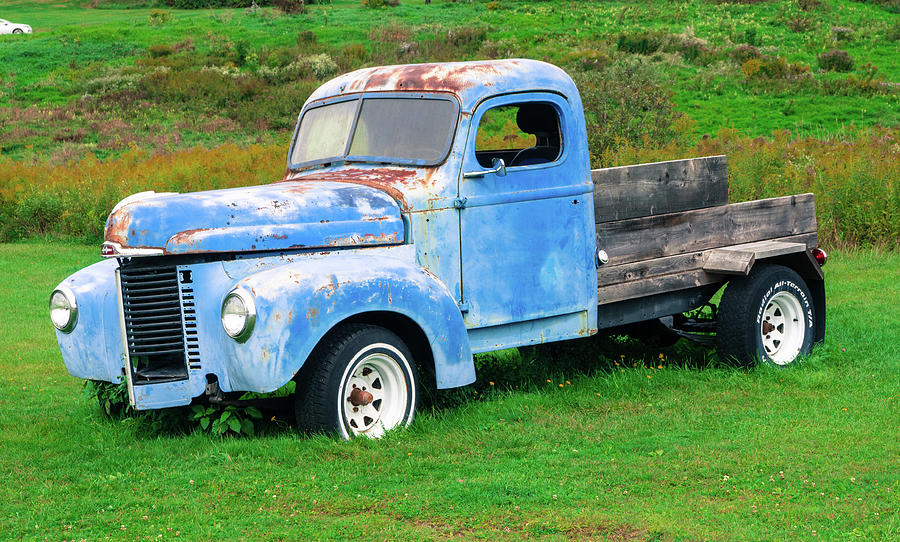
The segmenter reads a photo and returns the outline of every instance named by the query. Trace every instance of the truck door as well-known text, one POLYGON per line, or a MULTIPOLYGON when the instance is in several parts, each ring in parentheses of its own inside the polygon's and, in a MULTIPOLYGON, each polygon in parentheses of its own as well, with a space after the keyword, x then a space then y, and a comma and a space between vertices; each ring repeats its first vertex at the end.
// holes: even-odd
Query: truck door
POLYGON ((529 93, 500 96, 485 101, 475 111, 464 155, 457 206, 460 210, 462 302, 466 324, 470 328, 493 326, 579 312, 587 309, 595 296, 596 273, 591 254, 593 228, 592 195, 585 143, 575 139, 584 137, 566 114, 572 108, 562 96, 549 93, 529 93), (506 170, 492 171, 494 159, 504 160, 506 170))

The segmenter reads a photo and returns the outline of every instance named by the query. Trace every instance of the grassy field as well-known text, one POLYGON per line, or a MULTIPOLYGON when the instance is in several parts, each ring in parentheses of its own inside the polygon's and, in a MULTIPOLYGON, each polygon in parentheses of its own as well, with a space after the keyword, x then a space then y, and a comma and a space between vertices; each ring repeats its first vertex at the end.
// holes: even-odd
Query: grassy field
MULTIPOLYGON (((367 9, 357 0, 336 0, 310 6, 305 14, 285 15, 271 7, 260 10, 87 9, 88 2, 48 0, 10 0, 0 15, 33 24, 33 36, 0 36, 0 64, 6 66, 0 79, 0 146, 4 155, 64 162, 91 152, 101 157, 120 153, 132 145, 163 150, 273 136, 290 128, 303 101, 318 83, 339 72, 379 64, 521 56, 548 60, 570 71, 587 94, 596 93, 615 110, 630 88, 659 97, 660 138, 673 138, 668 123, 683 113, 691 120, 678 126, 693 137, 731 127, 748 136, 768 136, 776 128, 821 138, 837 135, 850 125, 896 127, 900 119, 900 65, 895 60, 900 31, 897 14, 885 3, 839 0, 792 2, 725 3, 697 0, 671 5, 665 2, 532 2, 528 1, 460 2, 405 0, 395 9, 367 9), (846 52, 848 64, 826 65, 818 56, 836 50, 846 52), (598 85, 596 79, 617 82, 611 86, 598 85)), ((607 122, 606 130, 638 142, 650 123, 613 127, 607 122)))
POLYGON ((404 0, 395 8, 371 10, 354 0, 323 2, 296 16, 264 10, 89 9, 87 0, 6 0, 0 17, 33 25, 31 36, 0 37, 0 240, 31 238, 30 242, 0 245, 0 310, 6 317, 0 343, 0 519, 0 539, 296 539, 797 540, 900 539, 900 413, 900 218, 900 63, 896 62, 900 23, 896 3, 837 0, 726 2, 445 1, 404 0), (65 276, 99 259, 97 243, 107 212, 118 199, 139 190, 196 190, 261 183, 280 177, 290 128, 310 91, 335 74, 371 64, 512 57, 540 58, 561 65, 577 80, 586 104, 594 166, 728 153, 732 200, 814 191, 822 241, 834 252, 827 267, 828 341, 796 370, 738 369, 718 365, 712 352, 683 342, 662 351, 612 336, 562 346, 508 352, 479 358, 477 384, 432 396, 412 427, 375 442, 299 437, 284 412, 268 410, 255 438, 226 438, 175 430, 172 417, 107 418, 63 366, 46 308, 49 291, 65 276), (91 245, 59 241, 76 236, 91 245))
POLYGON ((324 438, 301 438, 288 429, 289 419, 278 416, 255 438, 216 438, 202 433, 162 434, 140 419, 107 420, 63 367, 45 307, 48 293, 62 277, 98 258, 96 246, 28 243, 0 245, 0 311, 6 315, 0 361, 0 533, 28 539, 176 539, 400 539, 693 540, 697 539, 890 540, 900 536, 898 376, 900 372, 900 255, 863 251, 833 254, 826 271, 829 308, 828 343, 797 369, 781 371, 760 368, 744 371, 715 364, 708 352, 682 344, 660 351, 613 339, 594 340, 565 349, 507 352, 504 361, 481 359, 478 384, 435 400, 410 428, 378 441, 339 442, 324 438))
POLYGON ((286 15, 271 7, 258 10, 87 9, 88 2, 12 0, 0 15, 33 23, 35 35, 0 37, 0 64, 11 67, 0 78, 0 242, 47 235, 97 242, 108 210, 123 197, 142 190, 198 190, 255 184, 278 179, 283 171, 287 143, 300 106, 314 87, 335 74, 364 66, 393 63, 519 56, 545 59, 564 67, 578 82, 585 105, 592 161, 595 168, 727 152, 733 201, 813 191, 816 195, 820 238, 828 247, 900 247, 900 64, 893 62, 900 36, 900 19, 888 3, 843 1, 734 4, 697 0, 673 7, 661 2, 403 2, 396 8, 372 10, 353 0, 314 4, 304 14, 286 15), (848 53, 847 72, 826 69, 819 56, 835 50, 848 53))

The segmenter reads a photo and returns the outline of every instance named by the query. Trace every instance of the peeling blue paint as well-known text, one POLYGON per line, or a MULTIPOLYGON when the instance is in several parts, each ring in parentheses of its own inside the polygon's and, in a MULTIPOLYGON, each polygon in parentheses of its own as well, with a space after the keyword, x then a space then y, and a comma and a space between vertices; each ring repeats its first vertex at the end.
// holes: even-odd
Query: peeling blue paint
POLYGON ((163 248, 166 254, 280 250, 302 248, 400 244, 404 238, 404 228, 397 203, 383 192, 369 187, 337 183, 308 183, 293 181, 268 185, 183 194, 158 195, 144 200, 132 200, 111 213, 106 226, 106 239, 126 248, 163 248))

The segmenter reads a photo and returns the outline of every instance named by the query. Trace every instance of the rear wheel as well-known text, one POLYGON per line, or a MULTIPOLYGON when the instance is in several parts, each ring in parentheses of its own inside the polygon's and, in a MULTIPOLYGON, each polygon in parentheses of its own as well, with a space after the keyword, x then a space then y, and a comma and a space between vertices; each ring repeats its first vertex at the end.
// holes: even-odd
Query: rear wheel
POLYGON ((393 428, 409 425, 414 417, 419 394, 416 370, 409 350, 397 335, 383 328, 369 325, 350 325, 337 330, 319 346, 298 375, 295 402, 296 421, 299 429, 308 432, 335 432, 344 439, 364 436, 376 438, 393 428))
POLYGON ((804 280, 794 270, 779 265, 767 264, 755 267, 749 276, 733 280, 726 287, 719 308, 717 331, 718 354, 721 359, 746 364, 759 360, 778 366, 788 366, 810 352, 815 334, 815 318, 812 296, 804 280))

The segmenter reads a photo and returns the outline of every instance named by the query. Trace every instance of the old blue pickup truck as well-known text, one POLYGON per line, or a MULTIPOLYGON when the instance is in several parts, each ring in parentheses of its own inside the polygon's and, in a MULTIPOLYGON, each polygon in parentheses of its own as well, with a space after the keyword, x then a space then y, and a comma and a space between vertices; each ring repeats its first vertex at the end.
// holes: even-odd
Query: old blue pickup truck
POLYGON ((814 205, 811 193, 729 205, 725 156, 719 156, 596 170, 590 169, 585 120, 578 89, 560 68, 530 59, 369 67, 335 78, 317 89, 303 106, 290 147, 284 180, 263 186, 181 194, 145 192, 128 197, 113 208, 106 225, 101 261, 69 276, 51 293, 50 314, 68 372, 79 378, 113 382, 124 379, 134 408, 155 409, 229 397, 243 391, 270 392, 294 380, 297 425, 303 430, 336 432, 342 437, 375 436, 412 422, 422 383, 449 389, 475 381, 474 353, 589 336, 601 329, 652 321, 659 331, 716 333, 720 357, 788 366, 824 339, 825 307, 822 266, 826 254, 817 247, 814 205), (706 304, 725 286, 713 318, 700 319, 683 314, 706 304))

